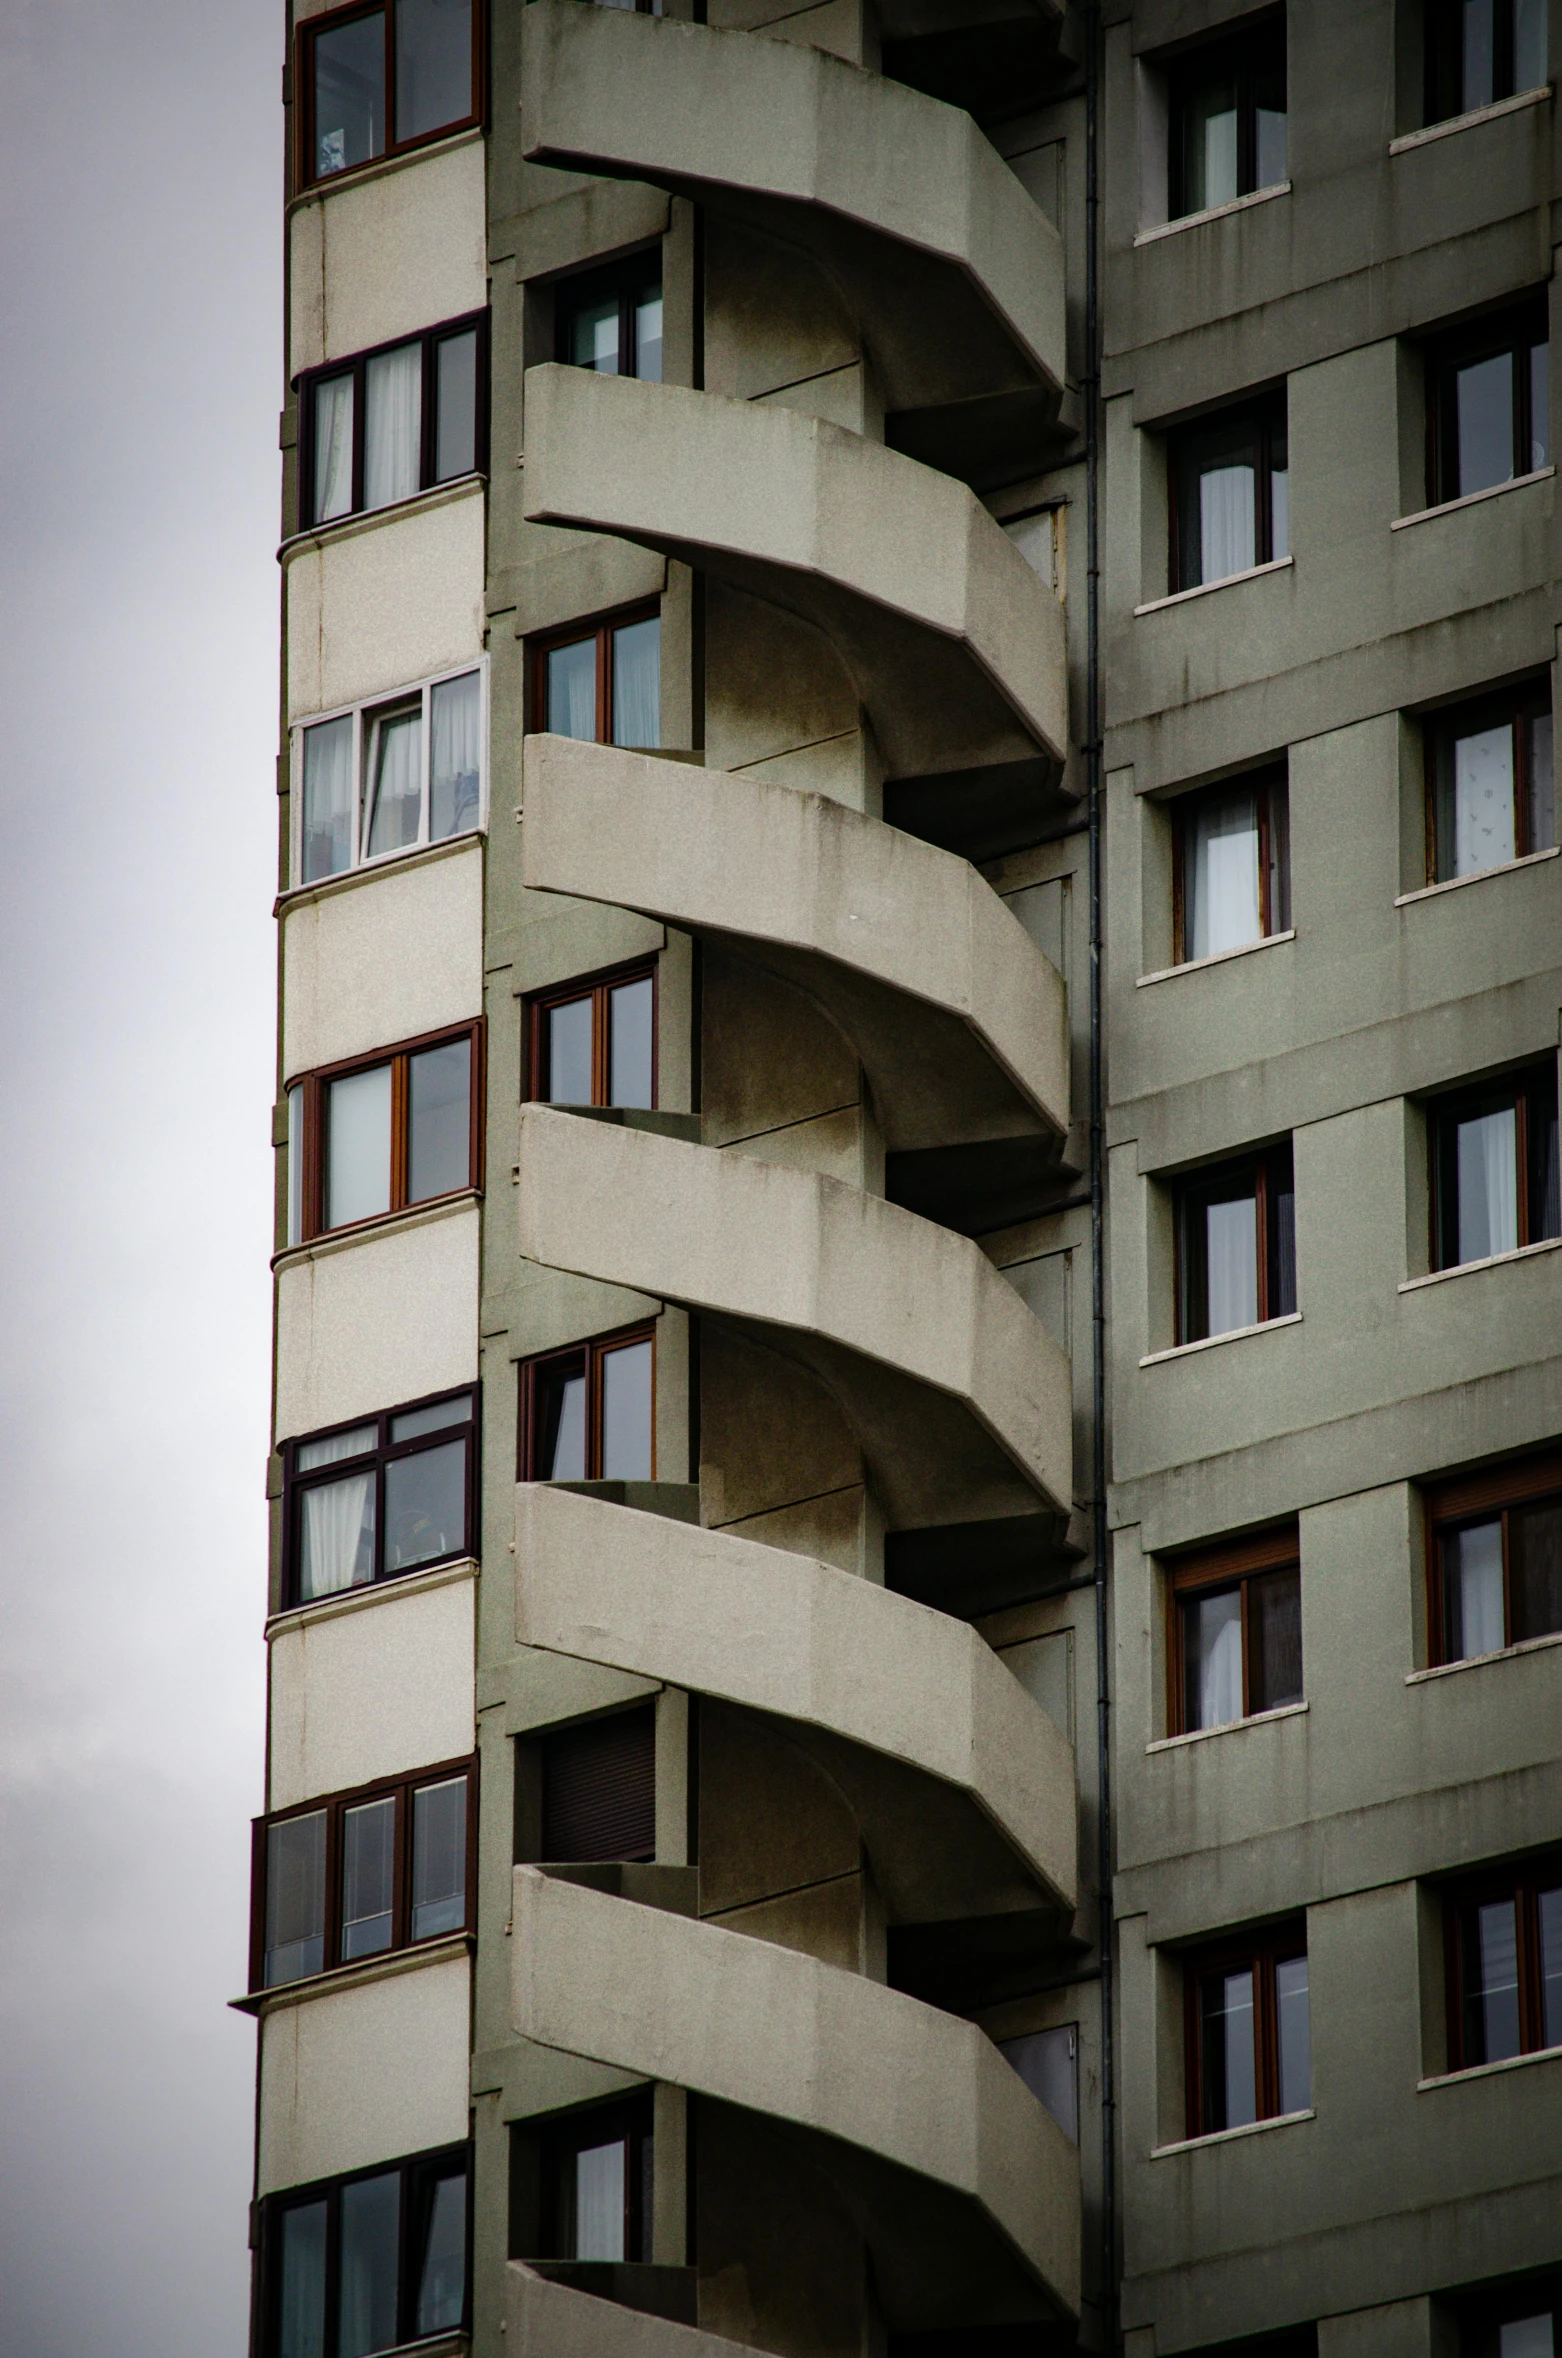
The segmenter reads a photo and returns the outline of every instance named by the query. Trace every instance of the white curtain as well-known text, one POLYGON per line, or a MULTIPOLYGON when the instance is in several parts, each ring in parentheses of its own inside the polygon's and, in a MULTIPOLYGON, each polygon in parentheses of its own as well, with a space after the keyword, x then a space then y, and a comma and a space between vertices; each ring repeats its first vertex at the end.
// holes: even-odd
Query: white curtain
POLYGON ((1498 1651, 1505 1645, 1505 1622, 1501 1522, 1493 1521, 1457 1532, 1450 1552, 1454 1555, 1455 1591, 1459 1621, 1457 1635, 1460 1658, 1498 1651))
POLYGON ((1280 2109, 1283 2114, 1305 2110, 1311 2105, 1310 2024, 1308 1961, 1305 1955, 1276 1963, 1276 1994, 1280 2109))
POLYGON ((350 714, 303 731, 303 822, 302 880, 307 883, 349 868, 352 858, 351 834, 353 811, 352 772, 353 722, 350 714))
POLYGON ((1217 1596, 1198 1599, 1193 1611, 1196 1651, 1196 1725, 1202 1728, 1225 1725, 1243 1717, 1241 1604, 1240 1591, 1231 1591, 1217 1596))
POLYGON ((323 522, 349 513, 352 506, 352 470, 354 383, 350 374, 324 380, 316 386, 314 397, 314 521, 323 522))
POLYGON ((1210 207, 1234 200, 1238 193, 1238 119, 1235 107, 1206 116, 1202 125, 1203 206, 1210 207))
POLYGON ((390 1209, 392 1069, 388 1063, 348 1075, 327 1085, 326 1226, 331 1229, 390 1209))
POLYGON ((1213 1336, 1257 1323, 1257 1256, 1256 1197, 1251 1195, 1206 1206, 1207 1333, 1213 1336))
POLYGON ((619 746, 652 748, 660 745, 660 625, 658 616, 615 630, 612 641, 613 679, 613 742, 619 746))
POLYGON ((1258 808, 1254 791, 1209 798, 1189 813, 1183 883, 1191 905, 1187 913, 1188 954, 1195 960, 1256 941, 1261 931, 1258 808))
POLYGON ((575 2250, 572 2257, 582 2260, 621 2261, 625 2258, 624 2241, 625 2181, 626 2147, 622 2140, 579 2152, 576 2157, 575 2250))
POLYGON ((652 1473, 652 1344, 646 1341, 607 1352, 602 1359, 602 1475, 607 1479, 650 1480, 652 1473))
POLYGON ((596 640, 588 639, 550 650, 547 657, 547 703, 546 726, 549 732, 580 740, 594 741, 597 734, 596 693, 596 640))
POLYGON ((1454 875, 1462 876, 1515 858, 1512 724, 1506 721, 1497 726, 1455 740, 1453 755, 1455 815, 1454 875))
POLYGON ((1517 1248, 1517 1132, 1516 1107, 1507 1106, 1457 1125, 1457 1172, 1459 1260, 1467 1263, 1517 1248))
POLYGON ((1221 2027, 1224 2051, 1226 2109, 1223 2127, 1244 2126, 1256 2119, 1255 2021, 1252 1972, 1248 1970, 1222 1977, 1221 2027))
POLYGON ((474 671, 436 684, 431 692, 430 840, 441 840, 477 825, 480 814, 481 719, 480 675, 474 671))
POLYGON ((462 2322, 466 2266, 466 2178, 454 2175, 440 2180, 435 2188, 420 2279, 415 2330, 420 2334, 457 2329, 462 2322))
POLYGON ((1271 472, 1271 558, 1277 560, 1290 554, 1289 530, 1288 468, 1275 467, 1271 472))
POLYGON ((1256 560, 1255 515, 1255 474, 1251 463, 1208 468, 1199 478, 1201 540, 1201 582, 1209 583, 1251 568, 1256 560))
POLYGON ((371 768, 371 812, 367 835, 367 856, 373 857, 409 846, 418 840, 422 794, 422 710, 418 708, 378 718, 374 723, 371 768))
POLYGON ((373 1505, 373 1473, 365 1472, 306 1490, 303 1495, 301 1594, 303 1601, 333 1594, 367 1581, 372 1575, 373 1505))
POLYGON ((365 472, 365 508, 372 510, 411 496, 420 488, 422 347, 414 342, 370 359, 366 369, 365 472))

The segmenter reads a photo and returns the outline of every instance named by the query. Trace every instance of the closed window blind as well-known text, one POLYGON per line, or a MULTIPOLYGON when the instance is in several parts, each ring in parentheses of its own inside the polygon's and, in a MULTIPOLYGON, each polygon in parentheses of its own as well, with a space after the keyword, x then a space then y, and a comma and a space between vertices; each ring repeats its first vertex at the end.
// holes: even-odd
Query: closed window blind
POLYGON ((650 1860, 655 1852, 654 1709, 647 1707, 549 1735, 543 1746, 543 1858, 553 1861, 650 1860))

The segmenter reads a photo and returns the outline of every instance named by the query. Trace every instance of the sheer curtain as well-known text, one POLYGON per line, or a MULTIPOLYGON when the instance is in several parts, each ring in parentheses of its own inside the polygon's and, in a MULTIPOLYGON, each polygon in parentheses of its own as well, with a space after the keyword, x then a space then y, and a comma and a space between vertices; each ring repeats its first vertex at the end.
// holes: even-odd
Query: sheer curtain
POLYGON ((1501 1522, 1496 1520, 1459 1531, 1445 1545, 1447 1570, 1452 1573, 1450 1601, 1456 1626, 1450 1630, 1450 1653, 1455 1659, 1497 1651, 1505 1645, 1504 1581, 1501 1522))
POLYGON ((1211 1203, 1206 1206, 1208 1333, 1212 1336, 1254 1324, 1257 1319, 1257 1252, 1256 1197, 1250 1194, 1233 1200, 1211 1203))
POLYGON ((367 1471, 306 1490, 303 1495, 301 1593, 302 1601, 340 1592, 351 1586, 364 1584, 372 1577, 374 1524, 374 1475, 367 1471))
POLYGON ((596 693, 596 642, 594 638, 551 649, 547 656, 547 728, 550 732, 585 741, 594 741, 597 734, 596 693))
POLYGON ((367 835, 366 856, 373 857, 407 847, 417 841, 421 814, 422 720, 420 707, 378 717, 373 724, 371 763, 371 809, 367 835))
POLYGON ((480 815, 481 715, 481 680, 475 671, 436 684, 431 691, 430 840, 440 840, 476 826, 480 815))
POLYGON ((1457 1170, 1459 1261, 1475 1261, 1517 1248, 1517 1109, 1510 1105, 1457 1124, 1457 1170))
POLYGON ((1187 1608, 1186 1630, 1190 1645, 1188 1716, 1191 1727, 1204 1728, 1224 1725, 1243 1717, 1241 1603, 1240 1590, 1230 1590, 1213 1597, 1200 1597, 1187 1608))
POLYGON ((658 747, 660 742, 660 621, 654 616, 614 631, 612 642, 613 676, 613 743, 625 747, 658 747))
POLYGON ((307 883, 344 870, 351 865, 353 800, 352 778, 353 720, 349 714, 303 731, 303 791, 304 797, 302 879, 307 883))
POLYGON ((624 2260, 624 2217, 626 2182, 626 2144, 622 2139, 576 2153, 575 2259, 617 2261, 624 2260))
POLYGON ((349 513, 352 506, 352 471, 354 384, 349 374, 317 383, 314 396, 314 520, 319 523, 349 513))
POLYGON ((1189 811, 1185 834, 1184 891, 1188 901, 1185 924, 1189 956, 1195 960, 1258 940, 1261 930, 1258 805, 1256 793, 1250 790, 1204 799, 1189 811))
POLYGON ((412 496, 420 487, 422 346, 413 342, 371 359, 366 366, 365 470, 364 506, 371 510, 412 496))
POLYGON ((1500 725, 1457 738, 1453 747, 1454 839, 1454 875, 1460 876, 1514 859, 1513 725, 1505 720, 1500 725))
POLYGON ((1251 568, 1256 560, 1255 470, 1250 462, 1209 468, 1200 475, 1201 579, 1208 583, 1251 568))
POLYGON ((434 2189, 419 2284, 415 2330, 421 2335, 460 2327, 464 2308, 466 2249, 466 2178, 454 2175, 439 2180, 434 2189))

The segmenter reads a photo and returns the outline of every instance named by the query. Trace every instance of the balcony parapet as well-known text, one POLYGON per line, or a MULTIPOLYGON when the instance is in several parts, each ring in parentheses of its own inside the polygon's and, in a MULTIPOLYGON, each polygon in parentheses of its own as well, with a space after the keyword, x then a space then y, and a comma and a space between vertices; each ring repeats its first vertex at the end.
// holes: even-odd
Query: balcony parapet
POLYGON ((554 2274, 513 2260, 506 2270, 505 2358, 769 2358, 753 2346, 700 2330, 694 2325, 633 2305, 647 2296, 635 2278, 683 2271, 576 2267, 571 2275, 628 2280, 606 2295, 554 2274))

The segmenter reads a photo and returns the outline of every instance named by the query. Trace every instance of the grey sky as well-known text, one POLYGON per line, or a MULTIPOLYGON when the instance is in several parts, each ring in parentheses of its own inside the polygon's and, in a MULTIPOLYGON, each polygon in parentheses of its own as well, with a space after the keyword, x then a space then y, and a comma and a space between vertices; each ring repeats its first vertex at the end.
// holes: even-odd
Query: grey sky
POLYGON ((8 884, 0 933, 0 1052, 5 1120, 0 1169, 0 1480, 4 1614, 0 1674, 0 2358, 223 2358, 244 2350, 253 2027, 223 2004, 244 1983, 248 1819, 260 1798, 272 1011, 281 22, 277 0, 0 0, 0 771, 8 884))

